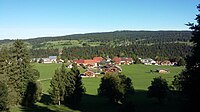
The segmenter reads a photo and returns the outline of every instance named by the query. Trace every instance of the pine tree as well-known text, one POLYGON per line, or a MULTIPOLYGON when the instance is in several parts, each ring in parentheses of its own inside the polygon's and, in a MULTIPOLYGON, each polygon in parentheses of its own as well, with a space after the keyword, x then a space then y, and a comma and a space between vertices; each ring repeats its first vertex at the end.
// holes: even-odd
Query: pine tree
POLYGON ((52 79, 51 82, 51 86, 50 84, 51 90, 50 88, 49 93, 51 97, 53 103, 56 104, 60 105, 61 104, 66 104, 66 100, 72 95, 75 88, 74 85, 75 85, 73 74, 68 73, 63 63, 61 67, 62 68, 55 70, 55 74, 52 79))
POLYGON ((178 57, 174 60, 176 61, 178 66, 185 66, 185 61, 182 57, 178 57))
MULTIPOLYGON (((200 110, 198 105, 200 100, 200 86, 199 88, 200 82, 200 14, 198 14, 196 18, 197 22, 197 24, 189 23, 190 29, 192 30, 192 34, 191 43, 192 41, 194 45, 193 48, 192 55, 187 58, 186 63, 186 68, 182 73, 175 77, 174 84, 177 88, 180 88, 184 94, 188 96, 189 100, 189 102, 188 100, 190 110, 187 111, 192 111, 196 112, 200 110)), ((197 7, 197 8, 200 13, 200 3, 197 7)))
POLYGON ((0 111, 3 111, 8 110, 8 93, 6 84, 0 81, 0 111))
POLYGON ((30 69, 30 75, 29 80, 27 84, 25 93, 22 100, 22 105, 26 106, 30 106, 35 105, 33 104, 40 100, 42 94, 42 90, 41 85, 37 80, 39 79, 40 74, 38 70, 34 69, 30 69))
POLYGON ((80 72, 79 71, 77 68, 78 67, 74 65, 70 72, 67 72, 65 67, 64 64, 63 64, 61 68, 56 70, 54 75, 51 81, 51 86, 50 84, 51 90, 50 88, 49 93, 51 97, 53 103, 58 105, 63 104, 73 106, 78 106, 81 100, 82 95, 85 91, 84 87, 83 86, 81 81, 81 77, 79 77, 80 72))
POLYGON ((65 89, 64 104, 66 105, 70 105, 70 102, 72 102, 72 99, 71 98, 74 92, 75 88, 75 80, 74 75, 71 71, 69 72, 68 72, 64 81, 65 81, 65 89))
POLYGON ((51 82, 50 86, 51 88, 49 91, 49 93, 54 104, 58 104, 59 105, 64 101, 65 89, 65 80, 67 73, 67 71, 64 65, 64 63, 61 68, 56 70, 55 69, 55 74, 52 79, 51 82))
POLYGON ((78 69, 76 64, 73 64, 73 66, 70 72, 70 74, 72 74, 74 78, 73 78, 75 82, 75 86, 74 84, 75 90, 74 89, 73 93, 70 97, 71 100, 70 100, 69 104, 74 107, 78 107, 80 104, 82 96, 85 92, 85 88, 83 86, 81 78, 82 79, 79 75, 80 75, 80 71, 78 69))
POLYGON ((9 59, 8 55, 9 57, 8 52, 8 48, 6 47, 2 47, 0 50, 0 80, 1 78, 0 83, 0 111, 4 111, 9 109, 8 100, 8 88, 6 84, 7 84, 7 80, 8 66, 8 59, 9 59))
POLYGON ((28 71, 30 67, 30 64, 28 50, 25 45, 21 40, 16 40, 13 44, 13 45, 10 49, 10 60, 9 64, 8 79, 8 83, 9 89, 8 87, 9 97, 9 101, 11 105, 17 105, 21 103, 22 103, 22 98, 23 100, 25 90, 26 90, 28 75, 30 72, 28 71))
POLYGON ((25 95, 22 102, 24 106, 33 106, 34 104, 35 103, 40 100, 42 91, 41 86, 39 82, 28 82, 27 88, 25 94, 25 95))
POLYGON ((6 47, 2 47, 0 50, 0 79, 6 81, 7 81, 8 66, 9 55, 8 54, 8 48, 6 47))
POLYGON ((9 104, 10 105, 18 105, 20 101, 20 96, 21 98, 20 93, 20 91, 18 87, 20 86, 18 85, 22 82, 20 82, 20 78, 19 69, 18 70, 17 65, 16 63, 12 61, 13 62, 10 62, 8 70, 9 75, 8 73, 8 83, 7 81, 8 86, 8 90, 9 98, 8 96, 9 104))
MULTIPOLYGON (((29 51, 25 43, 21 40, 16 40, 10 48, 9 53, 9 59, 7 69, 8 67, 7 76, 8 93, 9 95, 8 100, 10 105, 14 105, 23 104, 24 99, 26 94, 27 88, 29 82, 36 82, 36 81, 39 77, 38 72, 35 71, 37 70, 33 70, 30 64, 30 56, 29 51)), ((30 100, 29 103, 31 103, 30 100)))

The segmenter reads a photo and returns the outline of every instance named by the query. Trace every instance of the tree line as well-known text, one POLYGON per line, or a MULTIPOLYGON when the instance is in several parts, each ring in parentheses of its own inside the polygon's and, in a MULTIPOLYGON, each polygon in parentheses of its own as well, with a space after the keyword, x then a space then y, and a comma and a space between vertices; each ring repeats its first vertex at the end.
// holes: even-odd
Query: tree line
POLYGON ((124 57, 130 57, 134 58, 138 57, 145 58, 151 58, 155 59, 156 57, 160 57, 160 60, 165 59, 173 59, 177 57, 180 57, 185 58, 186 56, 191 54, 191 46, 188 46, 184 44, 176 43, 177 44, 171 43, 167 43, 169 44, 163 44, 145 45, 137 45, 121 46, 113 47, 109 46, 105 46, 87 47, 79 47, 63 48, 62 55, 60 56, 64 59, 90 59, 94 57, 95 56, 100 56, 104 57, 109 56, 112 58, 115 56, 124 57))
MULTIPOLYGON (((100 45, 95 47, 90 46, 76 47, 65 47, 65 45, 63 45, 63 53, 62 58, 69 58, 67 59, 76 58, 90 58, 94 56, 101 56, 108 55, 111 57, 119 55, 126 56, 136 55, 139 57, 149 57, 154 58, 158 56, 162 58, 171 58, 175 57, 180 56, 185 59, 186 55, 191 55, 191 49, 192 45, 189 41, 191 37, 191 32, 189 31, 115 31, 113 32, 94 33, 82 34, 68 35, 64 36, 52 37, 45 37, 29 39, 22 40, 25 42, 30 43, 31 47, 31 53, 34 58, 43 58, 47 57, 51 55, 59 55, 59 50, 61 50, 53 47, 43 48, 41 47, 44 45, 49 41, 73 40, 77 40, 79 41, 86 40, 89 42, 100 42, 100 45), (82 50, 77 50, 77 49, 81 49, 82 50), (73 52, 73 54, 71 53, 69 52, 73 52), (106 49, 108 48, 109 50, 106 49)), ((8 40, 0 40, 0 45, 3 44, 14 41, 15 40, 10 40, 6 39, 8 40)))
POLYGON ((85 40, 89 40, 93 42, 107 42, 117 40, 121 41, 124 40, 133 41, 138 40, 145 39, 147 42, 152 40, 158 42, 166 42, 181 41, 187 41, 189 40, 191 36, 191 32, 189 31, 115 31, 113 32, 108 32, 96 33, 80 34, 68 35, 64 36, 52 37, 46 37, 31 39, 25 40, 28 42, 32 44, 32 45, 49 41, 66 40, 80 40, 84 39, 85 40))
MULTIPOLYGON (((67 40, 80 40, 84 39, 85 40, 89 40, 95 42, 99 42, 97 41, 103 42, 107 42, 117 40, 121 41, 122 40, 134 41, 143 39, 144 41, 144 38, 147 43, 150 42, 154 42, 152 43, 159 42, 165 42, 182 41, 187 42, 191 37, 191 32, 189 31, 131 31, 126 30, 122 31, 106 32, 95 33, 79 34, 78 34, 62 36, 52 37, 42 37, 30 39, 25 39, 24 41, 29 43, 34 46, 39 44, 42 43, 50 41, 67 40)), ((6 39, 4 40, 0 40, 0 44, 15 41, 13 40, 6 39)))
MULTIPOLYGON (((189 46, 183 43, 167 43, 163 44, 145 45, 138 45, 120 46, 113 47, 111 46, 98 46, 90 47, 92 46, 80 47, 65 47, 62 49, 62 53, 60 58, 65 59, 71 60, 74 59, 90 59, 94 57, 95 56, 100 56, 105 57, 109 56, 111 58, 115 57, 113 56, 126 57, 131 57, 136 60, 137 57, 144 58, 150 58, 161 61, 167 59, 174 59, 180 57, 181 57, 184 59, 189 55, 191 55, 191 50, 192 46, 189 46)), ((59 49, 31 49, 31 51, 32 57, 37 58, 44 58, 52 55, 59 56, 59 49)))
MULTIPOLYGON (((82 59, 91 58, 94 56, 111 56, 109 57, 120 56, 133 57, 135 56, 145 58, 149 57, 154 59, 155 57, 159 57, 162 59, 167 59, 165 58, 172 59, 178 57, 186 58, 187 55, 191 55, 191 49, 193 45, 189 42, 191 35, 191 31, 116 31, 112 32, 94 33, 82 34, 68 35, 64 36, 52 37, 45 37, 29 39, 22 40, 25 42, 30 43, 31 47, 31 53, 33 58, 44 58, 49 56, 54 55, 58 56, 62 48, 63 53, 61 57, 64 59, 82 59), (49 41, 60 41, 62 40, 77 40, 79 41, 86 40, 89 42, 100 42, 100 45, 95 47, 86 45, 82 47, 65 47, 65 45, 60 49, 52 47, 44 48, 40 47, 49 41)), ((10 40, 0 40, 0 45, 3 44, 14 41, 15 40, 10 40)))

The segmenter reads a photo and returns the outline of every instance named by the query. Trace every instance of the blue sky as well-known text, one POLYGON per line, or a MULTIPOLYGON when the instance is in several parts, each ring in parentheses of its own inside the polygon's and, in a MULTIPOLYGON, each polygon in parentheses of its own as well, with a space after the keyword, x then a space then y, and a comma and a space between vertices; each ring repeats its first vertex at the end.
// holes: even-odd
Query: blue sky
POLYGON ((195 15, 199 13, 196 8, 197 4, 200 4, 199 0, 0 0, 0 39, 14 39, 19 38, 19 39, 40 37, 45 36, 52 36, 72 34, 80 33, 97 32, 105 32, 119 30, 188 30, 188 27, 184 25, 189 22, 194 22, 195 15))

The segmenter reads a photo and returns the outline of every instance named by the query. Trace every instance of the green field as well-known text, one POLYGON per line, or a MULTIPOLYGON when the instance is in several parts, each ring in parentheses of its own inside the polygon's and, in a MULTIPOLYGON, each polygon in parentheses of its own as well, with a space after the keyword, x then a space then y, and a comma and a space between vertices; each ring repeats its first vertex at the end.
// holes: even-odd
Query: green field
POLYGON ((40 43, 40 47, 36 48, 39 49, 39 48, 42 49, 52 48, 57 49, 55 48, 62 49, 64 47, 83 47, 83 44, 86 44, 90 46, 99 46, 101 42, 92 42, 89 40, 60 40, 56 41, 50 41, 42 43, 40 43))
MULTIPOLYGON (((135 65, 126 65, 122 66, 123 72, 122 70, 122 74, 126 75, 132 79, 133 85, 136 91, 136 92, 132 97, 131 95, 129 99, 135 103, 136 109, 137 112, 178 112, 181 107, 183 103, 179 95, 175 94, 171 94, 167 99, 165 104, 158 104, 156 99, 150 99, 146 97, 146 91, 151 82, 154 77, 162 76, 163 78, 167 79, 168 83, 171 84, 172 79, 173 81, 173 76, 180 73, 184 68, 184 67, 162 66, 152 66, 137 64, 135 65), (150 70, 154 70, 159 68, 163 68, 167 69, 171 72, 166 74, 161 74, 153 72, 154 73, 150 72, 150 70)), ((116 112, 118 109, 120 105, 116 105, 110 104, 107 100, 107 99, 97 96, 97 89, 99 86, 101 78, 83 78, 83 83, 86 88, 86 93, 83 97, 81 104, 81 106, 79 110, 74 110, 64 106, 57 106, 53 105, 45 104, 45 102, 40 102, 36 103, 36 107, 32 108, 30 108, 16 107, 11 110, 12 112, 28 110, 33 112, 36 111, 52 111, 59 112, 57 111, 68 112, 82 111, 87 112, 116 112)), ((42 85, 43 90, 44 98, 49 99, 48 92, 50 81, 49 77, 50 79, 54 74, 54 70, 60 66, 62 65, 60 64, 33 64, 34 68, 38 69, 40 72, 40 81, 42 85)))
POLYGON ((40 79, 45 79, 52 78, 53 74, 54 76, 55 70, 56 69, 62 65, 60 64, 46 64, 34 63, 33 66, 33 68, 37 69, 40 73, 40 79))

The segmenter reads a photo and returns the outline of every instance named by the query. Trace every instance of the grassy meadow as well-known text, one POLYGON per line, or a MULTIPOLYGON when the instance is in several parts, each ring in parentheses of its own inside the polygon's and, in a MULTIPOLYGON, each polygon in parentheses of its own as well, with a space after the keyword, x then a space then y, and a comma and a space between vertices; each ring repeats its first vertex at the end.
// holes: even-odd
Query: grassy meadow
MULTIPOLYGON (((99 46, 101 42, 92 42, 89 40, 60 40, 56 41, 50 41, 42 43, 40 43, 40 47, 36 48, 39 49, 39 48, 42 49, 52 48, 57 49, 55 48, 62 49, 64 47, 83 47, 83 44, 86 44, 90 46, 99 46)), ((30 46, 32 47, 31 44, 30 46)))
MULTIPOLYGON (((123 70, 122 73, 123 74, 131 78, 136 92, 135 93, 134 95, 129 97, 129 100, 133 101, 137 112, 175 112, 179 111, 183 103, 179 95, 175 94, 170 94, 164 104, 159 104, 157 103, 157 99, 152 98, 148 98, 146 97, 146 93, 148 86, 150 86, 151 82, 154 77, 162 76, 163 78, 167 79, 169 85, 170 85, 172 80, 173 80, 174 75, 179 74, 184 68, 184 67, 162 66, 153 66, 138 64, 135 64, 131 65, 123 65, 121 66, 123 70), (158 68, 163 68, 168 69, 171 73, 161 74, 153 72, 150 72, 150 70, 160 69, 158 68)), ((49 104, 49 96, 47 91, 48 91, 50 83, 50 79, 54 74, 54 70, 62 65, 60 64, 40 64, 36 63, 38 64, 33 64, 33 67, 39 70, 40 74, 40 81, 42 85, 43 91, 43 96, 40 102, 36 103, 36 106, 32 108, 16 107, 10 110, 13 112, 29 111, 34 112, 41 112, 45 111, 56 112, 81 112, 79 111, 86 112, 115 112, 119 110, 120 105, 118 105, 110 104, 106 98, 101 97, 97 96, 97 89, 99 86, 101 79, 99 78, 83 78, 83 83, 86 89, 86 93, 83 97, 81 104, 81 106, 79 110, 75 110, 68 107, 49 104)))

